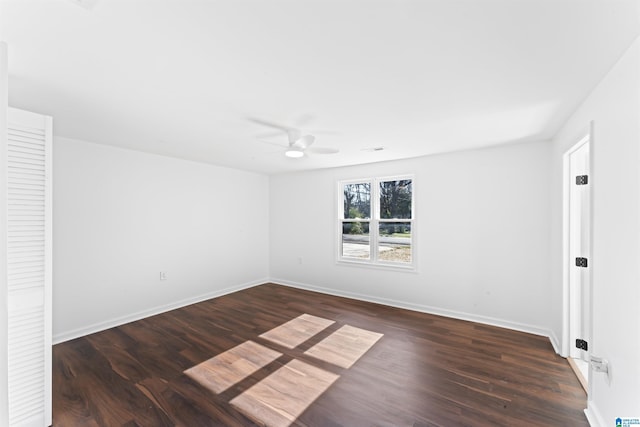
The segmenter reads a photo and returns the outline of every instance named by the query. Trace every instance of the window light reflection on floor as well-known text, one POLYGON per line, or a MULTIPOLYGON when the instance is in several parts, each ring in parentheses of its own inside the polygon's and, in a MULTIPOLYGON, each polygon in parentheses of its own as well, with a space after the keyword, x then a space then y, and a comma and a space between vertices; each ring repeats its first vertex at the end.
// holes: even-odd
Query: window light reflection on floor
POLYGON ((235 347, 201 363, 185 371, 186 376, 187 375, 205 387, 217 394, 222 392, 246 378, 280 357, 283 354, 249 340, 235 347))
MULTIPOLYGON (((230 404, 247 416, 260 424, 271 427, 288 427, 319 397, 341 376, 297 359, 293 359, 260 381, 230 400, 230 404)), ((280 358, 284 354, 250 340, 249 340, 184 371, 185 374, 206 388, 217 394, 222 393, 280 358)), ((344 325, 303 353, 313 358, 327 362, 341 368, 348 369, 362 357, 384 335, 348 325, 344 325)), ((303 314, 260 335, 261 339, 289 349, 294 349, 336 322, 335 321, 307 314, 303 314)))

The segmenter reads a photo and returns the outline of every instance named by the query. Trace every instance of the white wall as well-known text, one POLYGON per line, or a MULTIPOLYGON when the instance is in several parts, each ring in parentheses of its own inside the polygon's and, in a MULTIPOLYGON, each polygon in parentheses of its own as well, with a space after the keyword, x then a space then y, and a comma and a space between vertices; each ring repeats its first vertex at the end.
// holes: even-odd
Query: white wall
MULTIPOLYGON (((0 425, 8 424, 9 415, 8 400, 8 310, 7 302, 8 298, 7 268, 7 186, 4 178, 0 188, 0 425)), ((8 55, 6 42, 0 41, 0 175, 3 177, 7 176, 7 129, 8 107, 8 55)))
POLYGON ((541 142, 498 147, 361 166, 272 176, 270 182, 270 251, 271 279, 276 282, 495 324, 547 335, 550 310, 549 265, 549 143, 541 142), (337 180, 407 173, 415 173, 417 274, 336 264, 337 180))
MULTIPOLYGON (((596 374, 592 379, 588 415, 594 424, 613 425, 616 417, 640 417, 640 170, 640 38, 631 47, 564 126, 553 141, 553 237, 554 259, 561 260, 561 235, 562 202, 561 187, 562 155, 584 132, 590 121, 594 121, 592 186, 594 207, 593 254, 591 262, 593 278, 593 324, 591 350, 593 355, 609 359, 612 372, 610 383, 603 374, 596 374)), ((553 296, 553 330, 561 337, 562 316, 562 264, 555 261, 552 272, 553 296)))
POLYGON ((268 280, 268 176, 56 137, 54 141, 54 341, 58 342, 201 299, 221 294, 268 280), (168 281, 159 281, 159 271, 167 271, 168 281))

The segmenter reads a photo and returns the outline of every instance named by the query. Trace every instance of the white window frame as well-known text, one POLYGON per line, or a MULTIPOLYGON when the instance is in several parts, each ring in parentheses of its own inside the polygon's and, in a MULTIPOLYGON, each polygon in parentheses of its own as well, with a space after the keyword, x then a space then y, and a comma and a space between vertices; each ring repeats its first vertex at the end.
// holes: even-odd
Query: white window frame
POLYGON ((415 218, 416 208, 415 197, 416 191, 414 174, 405 175, 397 175, 356 179, 340 180, 337 184, 337 242, 336 247, 337 263, 342 264, 388 269, 412 271, 416 271, 416 225, 415 218), (384 223, 393 223, 396 222, 411 223, 411 263, 387 261, 378 259, 379 239, 379 224, 384 223), (411 219, 380 219, 380 182, 396 181, 399 180, 412 180, 411 219), (358 222, 369 223, 369 247, 370 255, 369 259, 362 259, 343 256, 343 226, 344 222, 358 222), (344 196, 343 191, 345 184, 370 183, 371 189, 370 212, 371 218, 364 218, 344 219, 344 196))

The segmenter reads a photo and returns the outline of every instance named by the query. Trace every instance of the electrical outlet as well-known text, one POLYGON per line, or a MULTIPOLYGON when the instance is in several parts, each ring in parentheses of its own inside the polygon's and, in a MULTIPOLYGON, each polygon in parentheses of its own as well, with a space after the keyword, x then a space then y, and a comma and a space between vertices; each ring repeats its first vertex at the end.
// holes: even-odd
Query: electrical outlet
POLYGON ((303 263, 303 259, 302 257, 298 257, 298 264, 302 265, 303 263))
POLYGON ((167 273, 165 272, 160 272, 160 280, 167 280, 167 273))

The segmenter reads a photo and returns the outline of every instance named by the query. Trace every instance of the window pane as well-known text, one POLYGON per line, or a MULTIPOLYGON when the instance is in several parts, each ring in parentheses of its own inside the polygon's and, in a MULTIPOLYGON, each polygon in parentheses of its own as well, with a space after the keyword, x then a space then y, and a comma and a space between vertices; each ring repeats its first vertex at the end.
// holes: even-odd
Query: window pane
POLYGON ((365 218, 370 218, 371 188, 370 183, 357 183, 344 185, 343 192, 344 219, 365 218))
POLYGON ((411 243, 412 245, 411 223, 407 222, 388 222, 379 224, 378 260, 385 261, 411 263, 411 243))
POLYGON ((412 180, 406 179, 407 180, 386 181, 380 182, 380 219, 410 219, 412 207, 412 180))
POLYGON ((342 241, 342 256, 347 258, 370 259, 370 245, 369 222, 343 222, 342 241))

